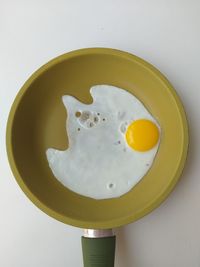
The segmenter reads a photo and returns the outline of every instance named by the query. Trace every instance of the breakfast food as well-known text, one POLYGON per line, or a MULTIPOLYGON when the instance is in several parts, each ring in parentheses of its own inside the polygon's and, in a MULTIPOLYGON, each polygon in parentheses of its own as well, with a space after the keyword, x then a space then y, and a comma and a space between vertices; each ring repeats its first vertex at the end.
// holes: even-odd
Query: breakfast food
POLYGON ((96 85, 91 88, 90 92, 93 98, 93 103, 89 105, 80 102, 75 98, 71 96, 63 96, 62 99, 67 111, 67 122, 66 126, 69 143, 69 147, 64 151, 51 148, 47 149, 46 153, 49 165, 55 177, 65 186, 71 190, 79 194, 96 199, 105 199, 119 197, 131 190, 144 176, 151 167, 159 146, 161 129, 158 123, 139 100, 134 96, 125 90, 114 86, 106 85, 96 85))

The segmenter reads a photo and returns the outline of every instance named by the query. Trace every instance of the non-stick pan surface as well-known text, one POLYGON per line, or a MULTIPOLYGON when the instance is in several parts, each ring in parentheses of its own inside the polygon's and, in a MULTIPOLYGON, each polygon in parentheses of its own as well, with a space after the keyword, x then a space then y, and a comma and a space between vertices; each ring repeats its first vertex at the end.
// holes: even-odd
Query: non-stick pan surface
POLYGON ((22 189, 35 205, 51 216, 65 223, 84 228, 111 228, 120 226, 134 221, 148 213, 158 206, 167 196, 175 185, 182 171, 186 157, 188 142, 188 132, 185 114, 181 102, 171 85, 162 74, 151 65, 138 57, 118 50, 99 48, 93 48, 74 51, 60 56, 43 66, 30 77, 18 94, 15 100, 10 113, 7 128, 7 148, 9 160, 13 173, 22 189), (67 115, 61 99, 62 95, 73 95, 83 102, 91 103, 92 99, 89 93, 90 87, 98 84, 108 84, 117 86, 125 89, 142 101, 147 108, 159 122, 162 132, 160 147, 152 167, 142 180, 128 193, 118 198, 103 200, 96 200, 78 195, 61 185, 54 177, 48 165, 45 153, 47 148, 52 147, 65 150, 68 145, 65 124, 67 115))

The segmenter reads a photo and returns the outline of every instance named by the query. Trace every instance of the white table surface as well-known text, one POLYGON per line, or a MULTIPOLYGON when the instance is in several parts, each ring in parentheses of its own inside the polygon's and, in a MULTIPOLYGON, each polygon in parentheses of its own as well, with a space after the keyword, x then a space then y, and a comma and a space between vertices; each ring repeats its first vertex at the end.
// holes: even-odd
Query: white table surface
POLYGON ((60 223, 44 214, 29 201, 18 186, 10 170, 6 154, 5 139, 5 132, 7 117, 12 103, 18 91, 28 77, 40 66, 56 56, 75 49, 86 47, 110 47, 128 51, 141 57, 153 64, 163 72, 173 84, 182 99, 188 116, 190 127, 190 148, 188 160, 182 177, 176 188, 165 202, 151 214, 132 224, 116 230, 117 238, 116 267, 200 267, 200 164, 199 160, 200 152, 200 17, 200 2, 196 0, 156 0, 123 0, 103 0, 99 1, 91 0, 39 0, 28 0, 4 1, 0 0, 0 149, 0 246, 0 267, 64 267, 69 266, 82 267, 82 257, 80 241, 82 230, 60 223))

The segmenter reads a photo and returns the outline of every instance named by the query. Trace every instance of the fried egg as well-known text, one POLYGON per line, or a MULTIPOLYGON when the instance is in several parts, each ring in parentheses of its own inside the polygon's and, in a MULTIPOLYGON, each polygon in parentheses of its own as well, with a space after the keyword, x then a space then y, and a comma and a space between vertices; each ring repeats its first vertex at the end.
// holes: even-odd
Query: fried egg
POLYGON ((160 127, 157 121, 136 97, 125 90, 114 86, 106 85, 98 85, 91 87, 90 92, 93 99, 92 104, 86 104, 82 103, 72 96, 66 95, 61 98, 67 111, 66 129, 69 143, 67 150, 61 151, 54 148, 47 149, 46 154, 49 165, 55 177, 65 186, 69 189, 81 195, 96 199, 106 199, 119 197, 128 192, 142 179, 151 167, 159 147, 161 131, 160 127))

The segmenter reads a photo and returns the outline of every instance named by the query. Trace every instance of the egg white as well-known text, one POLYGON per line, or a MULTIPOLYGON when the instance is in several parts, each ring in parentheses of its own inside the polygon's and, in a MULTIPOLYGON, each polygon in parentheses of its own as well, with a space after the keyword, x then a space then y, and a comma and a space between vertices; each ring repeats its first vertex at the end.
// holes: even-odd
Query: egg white
POLYGON ((140 119, 147 119, 153 122, 160 128, 158 123, 139 100, 134 96, 125 90, 114 86, 106 85, 95 85, 90 90, 93 99, 93 103, 89 105, 80 102, 75 98, 71 96, 63 96, 62 100, 67 110, 67 119, 66 128, 69 142, 69 146, 67 150, 63 151, 51 148, 46 151, 46 153, 49 165, 55 177, 65 186, 71 190, 79 194, 96 199, 105 199, 119 197, 133 188, 144 176, 151 167, 159 146, 159 141, 153 149, 145 152, 138 152, 129 147, 125 138, 125 132, 128 125, 135 120, 140 119))

